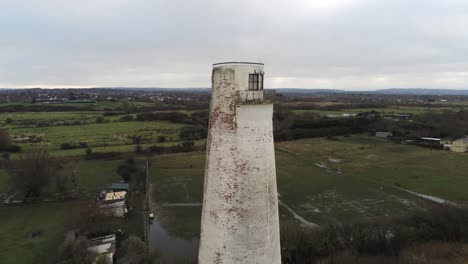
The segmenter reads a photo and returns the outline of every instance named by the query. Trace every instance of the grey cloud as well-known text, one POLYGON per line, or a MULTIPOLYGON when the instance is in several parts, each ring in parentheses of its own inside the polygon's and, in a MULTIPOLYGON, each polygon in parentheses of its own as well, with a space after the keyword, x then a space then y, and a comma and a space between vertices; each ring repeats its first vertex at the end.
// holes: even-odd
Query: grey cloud
POLYGON ((265 62, 269 87, 294 87, 368 89, 399 87, 468 88, 468 32, 464 29, 468 23, 468 2, 455 0, 330 0, 326 1, 298 0, 285 1, 275 0, 240 1, 216 0, 191 1, 187 0, 159 1, 132 0, 36 1, 18 0, 0 4, 0 86, 8 87, 43 86, 135 86, 170 87, 209 87, 211 64, 218 61, 248 60, 265 62))

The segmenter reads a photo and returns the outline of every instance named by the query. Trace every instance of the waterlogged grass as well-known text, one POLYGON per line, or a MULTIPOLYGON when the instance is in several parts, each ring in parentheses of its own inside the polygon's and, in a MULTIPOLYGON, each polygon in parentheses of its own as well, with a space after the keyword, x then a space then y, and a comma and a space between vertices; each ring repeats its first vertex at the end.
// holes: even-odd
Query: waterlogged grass
POLYGON ((456 153, 400 144, 394 144, 385 140, 364 136, 354 136, 349 138, 340 137, 338 141, 322 139, 310 139, 280 143, 277 147, 283 150, 293 152, 300 158, 314 162, 320 161, 326 162, 329 167, 340 169, 345 176, 382 186, 391 186, 398 184, 411 190, 460 202, 468 202, 468 192, 464 187, 468 182, 468 161, 468 155, 461 153, 456 153), (342 159, 338 164, 328 161, 329 157, 342 159))
MULTIPOLYGON (((468 202, 468 192, 465 187, 468 183, 468 175, 465 173, 468 169, 467 155, 391 143, 384 139, 360 135, 351 137, 339 137, 337 141, 320 138, 276 143, 276 161, 278 189, 281 201, 308 221, 320 224, 350 219, 402 215, 409 211, 427 208, 432 203, 402 191, 394 185, 397 184, 411 190, 440 197, 458 202, 468 202)), ((153 158, 150 173, 150 179, 156 191, 157 202, 168 203, 201 202, 202 198, 205 152, 164 155, 153 158)), ((280 210, 282 222, 289 221, 293 216, 287 210, 280 210)))
POLYGON ((157 156, 150 160, 149 180, 153 185, 157 202, 166 203, 198 203, 202 201, 203 195, 203 183, 205 160, 205 152, 194 152, 190 153, 181 153, 157 156))
POLYGON ((161 226, 165 228, 171 235, 189 240, 193 238, 199 238, 200 233, 202 206, 195 206, 193 207, 164 207, 160 208, 159 217, 161 226))

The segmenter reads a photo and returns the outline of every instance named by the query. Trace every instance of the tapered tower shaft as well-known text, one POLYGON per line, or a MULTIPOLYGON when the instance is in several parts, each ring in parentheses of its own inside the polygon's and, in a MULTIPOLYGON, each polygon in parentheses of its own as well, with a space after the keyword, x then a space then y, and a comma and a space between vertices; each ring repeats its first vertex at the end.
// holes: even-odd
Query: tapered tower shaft
POLYGON ((203 206, 199 255, 199 264, 257 263, 270 264, 281 263, 280 248, 278 205, 272 119, 273 105, 264 99, 263 83, 264 79, 263 64, 255 63, 221 63, 213 65, 212 80, 212 91, 205 174, 203 206))

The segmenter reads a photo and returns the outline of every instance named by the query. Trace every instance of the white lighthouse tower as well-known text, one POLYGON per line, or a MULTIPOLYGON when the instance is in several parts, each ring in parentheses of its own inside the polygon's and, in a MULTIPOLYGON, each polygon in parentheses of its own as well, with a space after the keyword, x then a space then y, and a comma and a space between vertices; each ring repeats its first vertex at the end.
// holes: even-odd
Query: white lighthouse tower
POLYGON ((212 90, 205 176, 199 259, 199 264, 217 264, 248 263, 271 264, 281 263, 277 190, 272 119, 273 105, 264 98, 263 84, 264 78, 263 63, 231 62, 214 64, 212 74, 212 90))

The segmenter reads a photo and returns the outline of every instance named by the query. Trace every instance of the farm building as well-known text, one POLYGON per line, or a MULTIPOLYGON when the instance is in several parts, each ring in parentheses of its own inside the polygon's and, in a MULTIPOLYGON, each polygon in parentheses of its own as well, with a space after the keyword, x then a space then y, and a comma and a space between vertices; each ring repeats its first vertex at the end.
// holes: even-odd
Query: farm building
POLYGON ((439 143, 442 145, 450 145, 452 144, 452 140, 450 139, 441 139, 439 143))
POLYGON ((97 255, 96 262, 101 259, 105 259, 107 264, 108 263, 114 263, 114 257, 116 249, 116 237, 113 233, 113 235, 110 235, 99 237, 94 238, 89 240, 90 246, 88 250, 96 253, 97 255))
POLYGON ((451 150, 452 144, 452 140, 450 139, 443 139, 439 142, 440 144, 443 148, 443 150, 451 150))
POLYGON ((451 151, 456 152, 467 152, 468 150, 468 138, 464 137, 466 138, 463 138, 456 140, 452 142, 451 151))
POLYGON ((99 207, 102 212, 107 215, 118 217, 124 217, 125 215, 128 211, 125 204, 125 200, 112 200, 108 201, 104 201, 100 202, 99 207))
POLYGON ((389 120, 399 121, 400 120, 411 120, 413 116, 414 115, 410 114, 399 113, 397 114, 390 114, 384 115, 384 119, 389 120))
POLYGON ((383 138, 387 138, 393 136, 391 132, 376 132, 375 136, 378 137, 383 138))
POLYGON ((106 192, 108 191, 102 191, 96 199, 100 209, 106 214, 111 215, 118 217, 124 217, 128 210, 127 211, 125 200, 126 202, 126 196, 127 192, 125 191, 114 192, 112 191, 106 192))

